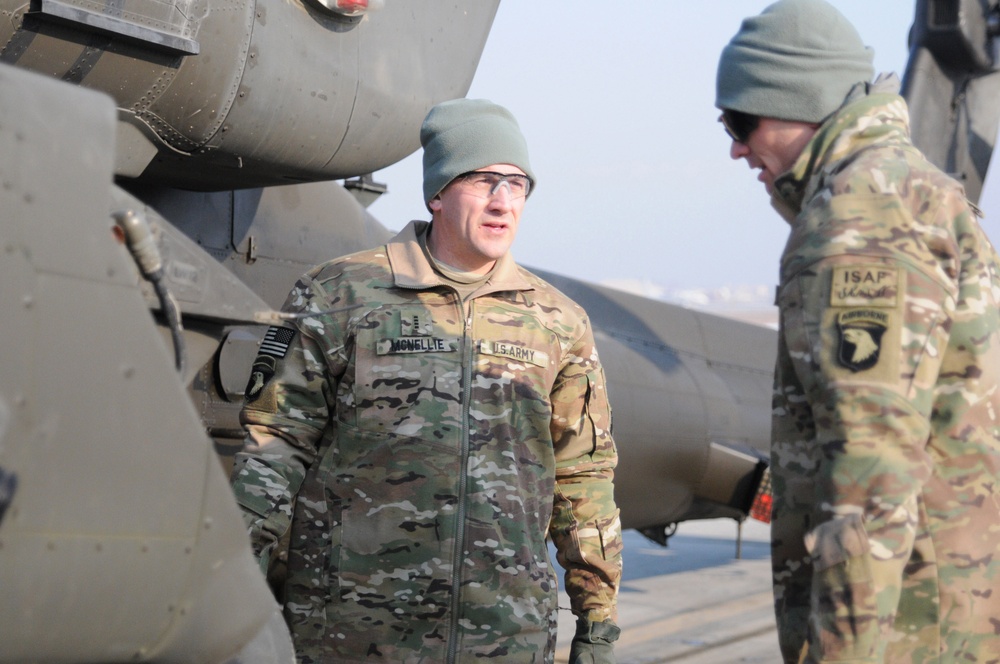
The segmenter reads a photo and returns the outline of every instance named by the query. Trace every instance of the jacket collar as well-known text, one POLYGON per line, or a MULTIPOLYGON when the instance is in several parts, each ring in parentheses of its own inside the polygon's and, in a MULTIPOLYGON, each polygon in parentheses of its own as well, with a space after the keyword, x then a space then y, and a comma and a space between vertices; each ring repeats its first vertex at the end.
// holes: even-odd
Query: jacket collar
POLYGON ((855 98, 844 105, 822 124, 789 171, 776 178, 771 204, 787 222, 792 223, 806 202, 810 200, 822 186, 827 176, 836 172, 862 150, 891 143, 909 143, 909 117, 905 100, 893 91, 894 79, 879 79, 855 98))
MULTIPOLYGON (((419 238, 425 238, 431 226, 431 222, 421 221, 412 221, 386 244, 386 251, 392 272, 395 285, 401 288, 424 289, 448 284, 433 268, 426 258, 419 238)), ((509 251, 500 259, 487 284, 477 291, 477 296, 502 291, 518 291, 531 290, 535 287, 525 278, 509 251)))

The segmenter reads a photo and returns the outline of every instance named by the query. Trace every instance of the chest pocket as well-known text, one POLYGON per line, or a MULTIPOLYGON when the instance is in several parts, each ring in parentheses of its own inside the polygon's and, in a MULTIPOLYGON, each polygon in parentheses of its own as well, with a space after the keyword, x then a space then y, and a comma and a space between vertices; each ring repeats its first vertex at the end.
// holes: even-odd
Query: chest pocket
POLYGON ((549 399, 561 359, 561 349, 557 335, 534 316, 521 310, 508 311, 500 308, 492 308, 475 318, 473 333, 477 353, 473 385, 473 401, 488 419, 501 418, 539 417, 547 430, 551 407, 549 399))
POLYGON ((361 430, 443 443, 454 440, 461 430, 462 370, 461 366, 462 348, 461 322, 454 306, 422 306, 418 307, 387 307, 372 311, 359 324, 356 334, 355 368, 353 391, 355 424, 361 430))

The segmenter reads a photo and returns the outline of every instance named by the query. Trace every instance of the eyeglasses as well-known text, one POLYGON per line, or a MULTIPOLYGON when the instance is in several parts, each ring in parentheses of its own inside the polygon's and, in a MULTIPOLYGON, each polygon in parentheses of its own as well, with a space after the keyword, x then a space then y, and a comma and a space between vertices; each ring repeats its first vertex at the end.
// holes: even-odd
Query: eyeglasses
POLYGON ((745 144, 749 140, 750 136, 758 126, 760 118, 755 115, 729 109, 724 109, 718 120, 722 123, 726 132, 733 141, 745 144))
POLYGON ((458 175, 455 180, 463 180, 476 195, 484 197, 491 197, 496 194, 501 186, 506 185, 512 198, 520 198, 525 197, 530 193, 532 182, 528 175, 518 174, 506 174, 490 171, 471 171, 458 175))

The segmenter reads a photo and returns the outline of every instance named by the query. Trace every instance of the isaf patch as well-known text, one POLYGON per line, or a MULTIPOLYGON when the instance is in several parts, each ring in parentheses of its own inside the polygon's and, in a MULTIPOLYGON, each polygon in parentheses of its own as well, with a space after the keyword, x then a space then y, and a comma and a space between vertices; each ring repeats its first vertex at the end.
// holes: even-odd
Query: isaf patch
POLYGON ((245 400, 249 403, 257 399, 276 372, 276 364, 278 359, 283 359, 287 354, 289 346, 295 335, 296 330, 289 328, 272 326, 268 330, 262 342, 252 368, 249 380, 244 393, 245 400))
POLYGON ((898 268, 883 266, 845 266, 835 268, 832 275, 830 305, 835 306, 896 307, 900 288, 900 274, 898 268))
POLYGON ((883 336, 890 325, 890 316, 888 312, 871 309, 851 309, 839 313, 837 317, 837 326, 840 338, 837 358, 840 364, 853 372, 857 372, 872 368, 878 363, 881 352, 883 336))

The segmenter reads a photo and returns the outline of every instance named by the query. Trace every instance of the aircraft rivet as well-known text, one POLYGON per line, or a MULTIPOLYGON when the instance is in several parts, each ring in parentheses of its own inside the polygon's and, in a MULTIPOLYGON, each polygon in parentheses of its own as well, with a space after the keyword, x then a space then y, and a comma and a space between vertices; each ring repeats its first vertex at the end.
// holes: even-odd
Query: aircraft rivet
POLYGON ((97 552, 101 552, 103 549, 102 543, 98 542, 95 547, 97 552))
POLYGON ((50 541, 47 544, 47 549, 51 551, 55 550, 56 547, 54 542, 50 541))
POLYGON ((212 518, 210 517, 206 517, 204 521, 204 526, 206 529, 210 529, 212 525, 212 518))
POLYGON ((30 295, 25 295, 22 301, 26 308, 31 309, 34 303, 33 297, 30 295))
POLYGON ((127 379, 132 378, 135 372, 134 368, 130 366, 123 366, 122 369, 123 376, 127 379))

